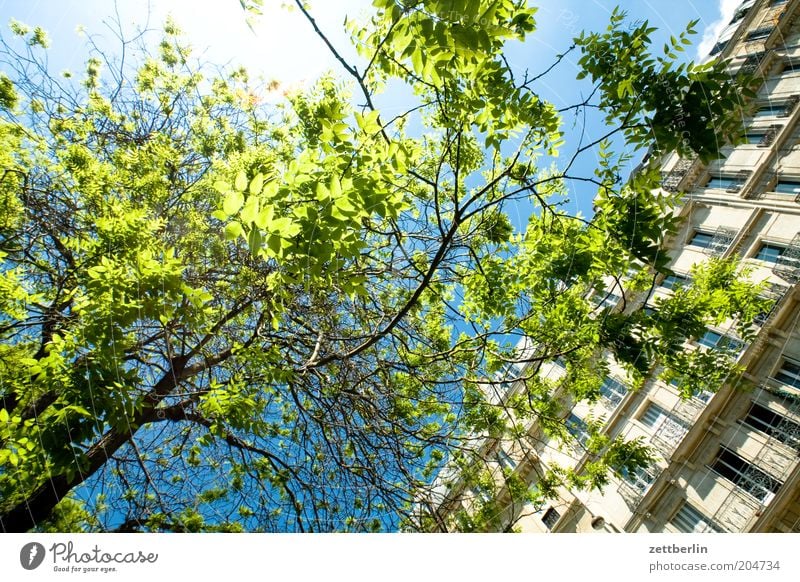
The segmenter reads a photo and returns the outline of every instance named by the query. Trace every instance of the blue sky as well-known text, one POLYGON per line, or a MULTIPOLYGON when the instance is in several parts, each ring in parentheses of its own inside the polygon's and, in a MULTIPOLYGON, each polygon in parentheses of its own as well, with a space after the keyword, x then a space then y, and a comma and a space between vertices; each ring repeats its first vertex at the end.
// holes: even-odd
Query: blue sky
MULTIPOLYGON (((158 29, 169 13, 173 17, 203 61, 216 65, 243 65, 265 81, 278 80, 280 84, 273 96, 276 100, 285 89, 308 84, 329 69, 340 75, 341 69, 299 13, 281 8, 286 0, 265 0, 264 14, 250 31, 237 0, 119 0, 115 3, 109 0, 0 0, 0 23, 5 24, 12 18, 45 28, 52 38, 50 62, 53 73, 64 69, 83 70, 86 56, 84 35, 88 34, 111 51, 118 52, 111 23, 117 15, 127 36, 143 28, 158 29)), ((721 28, 728 22, 739 0, 531 0, 538 7, 538 29, 525 44, 510 47, 506 57, 517 71, 541 72, 572 43, 572 38, 584 30, 605 29, 611 12, 618 3, 633 21, 646 19, 659 29, 655 36, 655 46, 660 47, 669 36, 679 34, 689 20, 698 19, 696 42, 684 53, 687 60, 706 55, 721 28)), ((343 28, 344 17, 362 18, 371 5, 371 0, 311 0, 312 11, 320 26, 345 56, 355 56, 343 28)), ((589 85, 575 82, 577 53, 568 57, 556 70, 536 86, 542 96, 560 106, 575 104, 589 85)), ((408 93, 396 87, 377 102, 386 115, 393 115, 407 108, 408 93)), ((585 130, 587 139, 597 138, 604 129, 599 122, 576 128, 573 119, 565 119, 565 130, 575 132, 585 130)), ((570 211, 590 212, 592 193, 575 193, 577 199, 570 211)), ((526 209, 518 209, 517 216, 511 216, 519 228, 525 224, 526 209)), ((582 163, 590 169, 594 162, 590 154, 582 163)))
MULTIPOLYGON (((239 62, 252 70, 260 70, 267 78, 292 83, 311 79, 335 65, 297 12, 292 13, 281 8, 282 0, 266 0, 265 14, 257 24, 255 33, 249 30, 237 0, 118 0, 117 7, 123 25, 129 32, 145 26, 157 27, 169 13, 187 33, 193 45, 202 52, 207 60, 218 64, 239 62)), ((626 0, 619 2, 604 0, 543 0, 531 2, 539 7, 539 29, 527 47, 532 61, 539 55, 544 59, 568 46, 570 39, 582 29, 598 29, 604 26, 613 7, 618 4, 634 19, 646 18, 666 34, 677 34, 689 19, 700 19, 699 32, 713 30, 723 7, 729 18, 739 0, 626 0)), ((80 68, 83 55, 81 38, 74 32, 80 24, 89 33, 111 38, 106 23, 115 15, 114 2, 107 0, 0 0, 0 22, 5 23, 12 18, 43 27, 52 35, 54 52, 65 67, 80 68)), ((346 47, 346 36, 341 32, 344 15, 358 15, 370 6, 369 0, 311 0, 313 11, 322 27, 331 34, 339 46, 346 47)), ((712 41, 706 38, 705 49, 710 48, 712 41)))

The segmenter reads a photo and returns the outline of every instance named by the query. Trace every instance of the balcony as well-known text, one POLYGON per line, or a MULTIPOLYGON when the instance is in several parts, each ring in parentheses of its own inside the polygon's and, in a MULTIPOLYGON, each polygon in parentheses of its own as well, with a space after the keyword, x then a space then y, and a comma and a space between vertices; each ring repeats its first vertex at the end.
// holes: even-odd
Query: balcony
POLYGON ((662 174, 662 188, 670 192, 678 192, 682 183, 687 175, 698 166, 698 162, 697 158, 688 158, 684 159, 680 159, 670 171, 662 174))
POLYGON ((713 234, 711 239, 706 246, 704 252, 708 255, 714 257, 722 257, 728 249, 735 238, 737 233, 736 229, 724 227, 719 227, 713 234))

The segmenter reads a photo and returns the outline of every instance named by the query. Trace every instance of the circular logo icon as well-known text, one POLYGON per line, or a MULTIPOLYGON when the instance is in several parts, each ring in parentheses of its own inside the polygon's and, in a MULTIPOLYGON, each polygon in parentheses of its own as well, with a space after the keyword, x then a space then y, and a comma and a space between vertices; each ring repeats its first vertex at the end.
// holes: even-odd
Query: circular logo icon
POLYGON ((45 549, 42 544, 35 542, 30 542, 23 546, 20 552, 20 562, 23 568, 27 570, 33 570, 40 566, 45 557, 45 549))

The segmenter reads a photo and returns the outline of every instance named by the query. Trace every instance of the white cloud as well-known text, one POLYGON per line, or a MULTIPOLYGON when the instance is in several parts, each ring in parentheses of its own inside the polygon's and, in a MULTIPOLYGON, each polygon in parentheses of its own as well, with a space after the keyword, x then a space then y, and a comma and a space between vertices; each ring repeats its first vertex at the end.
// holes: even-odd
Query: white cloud
POLYGON ((702 39, 698 46, 697 57, 698 60, 705 60, 716 42, 720 34, 723 30, 730 22, 737 8, 743 2, 740 0, 719 0, 719 19, 707 25, 703 32, 702 39))

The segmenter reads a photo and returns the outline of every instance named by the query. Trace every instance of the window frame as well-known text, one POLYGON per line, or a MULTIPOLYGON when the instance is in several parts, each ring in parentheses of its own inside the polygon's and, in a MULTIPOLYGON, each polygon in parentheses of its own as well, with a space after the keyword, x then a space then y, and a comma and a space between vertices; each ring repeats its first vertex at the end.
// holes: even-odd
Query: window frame
POLYGON ((669 521, 672 526, 681 533, 722 533, 723 530, 715 524, 713 518, 710 518, 687 501, 685 499, 680 508, 675 513, 669 521))
POLYGON ((545 526, 549 531, 553 531, 558 522, 562 517, 560 513, 552 505, 542 514, 541 520, 545 526), (556 516, 554 520, 552 516, 556 516))
POLYGON ((710 247, 712 242, 714 238, 714 233, 697 229, 699 230, 695 230, 692 236, 688 241, 687 246, 692 246, 698 248, 706 249, 710 247), (708 237, 707 243, 703 244, 698 244, 694 241, 698 238, 698 236, 708 237))
POLYGON ((741 423, 800 452, 800 424, 782 413, 770 408, 759 402, 753 401, 745 416, 741 419, 741 423), (753 413, 756 408, 760 409, 773 417, 768 419, 754 415, 753 413))
POLYGON ((751 30, 745 35, 744 42, 750 42, 758 40, 762 40, 768 38, 774 31, 776 27, 773 25, 771 26, 764 26, 751 30))
POLYGON ((764 505, 768 504, 782 486, 783 482, 769 474, 757 465, 742 457, 732 450, 724 446, 720 446, 720 448, 711 464, 709 469, 738 488, 745 493, 756 499, 764 505), (769 487, 765 486, 761 481, 771 482, 769 487), (722 459, 723 455, 727 458, 722 459))
POLYGON ((766 240, 762 240, 751 258, 761 261, 765 263, 776 264, 779 258, 787 248, 786 245, 766 240), (781 250, 778 254, 773 257, 770 255, 760 256, 762 252, 767 248, 781 250))
POLYGON ((770 191, 780 194, 791 195, 800 195, 800 178, 796 177, 788 177, 784 178, 779 178, 775 184, 772 187, 770 191), (778 188, 782 184, 791 184, 795 186, 792 191, 782 190, 778 188))
POLYGON ((800 389, 800 363, 788 358, 784 358, 779 368, 777 368, 771 378, 783 385, 795 388, 800 389), (797 369, 793 371, 786 370, 787 365, 797 369), (783 376, 788 379, 785 380, 780 376, 783 376))

